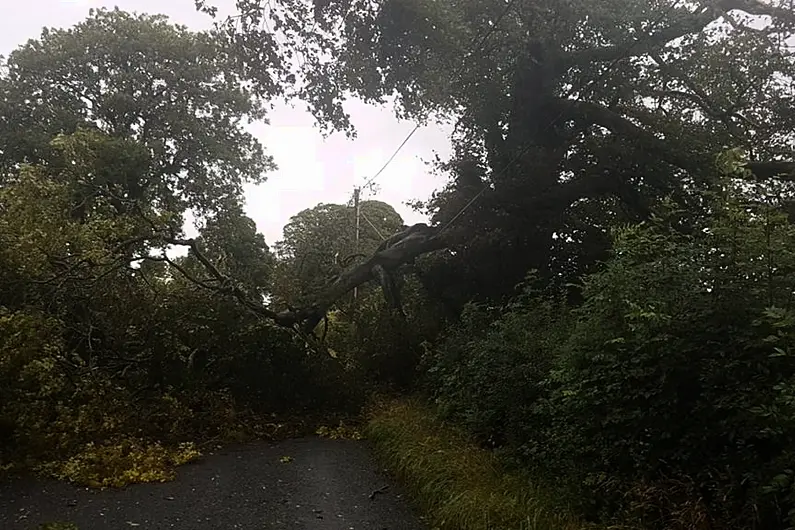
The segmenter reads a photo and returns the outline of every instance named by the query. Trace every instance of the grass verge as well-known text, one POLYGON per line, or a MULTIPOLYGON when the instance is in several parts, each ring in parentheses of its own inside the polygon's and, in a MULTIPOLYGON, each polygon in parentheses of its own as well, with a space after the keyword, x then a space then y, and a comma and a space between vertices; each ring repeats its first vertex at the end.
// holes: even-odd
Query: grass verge
POLYGON ((524 478, 507 474, 500 470, 499 464, 491 453, 478 447, 459 430, 439 420, 430 407, 416 400, 382 402, 372 408, 366 430, 366 436, 372 443, 379 459, 407 489, 409 494, 424 512, 435 530, 570 530, 589 528, 587 524, 580 522, 524 478))

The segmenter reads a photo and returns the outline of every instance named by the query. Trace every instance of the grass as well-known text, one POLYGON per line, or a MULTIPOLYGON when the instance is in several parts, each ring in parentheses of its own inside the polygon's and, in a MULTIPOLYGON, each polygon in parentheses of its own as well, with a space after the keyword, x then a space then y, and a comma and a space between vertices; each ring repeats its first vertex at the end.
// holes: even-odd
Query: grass
POLYGON ((525 478, 504 473, 492 453, 478 447, 459 430, 439 420, 431 408, 415 400, 380 403, 373 408, 365 435, 371 441, 380 460, 408 490, 409 494, 424 512, 435 530, 571 530, 588 528, 533 485, 525 478))

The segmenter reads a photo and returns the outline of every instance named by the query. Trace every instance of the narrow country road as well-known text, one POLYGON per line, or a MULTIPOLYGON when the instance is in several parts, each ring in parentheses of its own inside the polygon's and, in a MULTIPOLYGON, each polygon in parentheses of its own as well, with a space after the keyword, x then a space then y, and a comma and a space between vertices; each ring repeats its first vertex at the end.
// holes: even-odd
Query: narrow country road
POLYGON ((399 488, 380 471, 365 442, 316 438, 312 437, 272 443, 260 443, 224 449, 206 456, 202 460, 179 469, 177 479, 169 483, 133 485, 121 490, 93 491, 63 483, 26 480, 0 482, 0 530, 33 530, 43 523, 57 521, 75 523, 80 530, 169 529, 187 530, 266 529, 325 530, 420 530, 427 528, 412 511, 399 488), (280 461, 285 455, 293 459, 289 462, 280 461), (386 486, 385 491, 372 495, 386 486))

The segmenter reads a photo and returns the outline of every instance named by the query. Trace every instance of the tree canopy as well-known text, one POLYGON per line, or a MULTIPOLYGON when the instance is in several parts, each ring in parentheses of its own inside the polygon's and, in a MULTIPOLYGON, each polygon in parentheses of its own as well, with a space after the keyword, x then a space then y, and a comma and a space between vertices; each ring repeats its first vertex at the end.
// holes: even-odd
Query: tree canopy
POLYGON ((319 291, 353 264, 362 261, 362 257, 372 254, 382 242, 402 227, 402 219, 392 206, 382 202, 364 200, 359 206, 359 240, 356 244, 356 212, 353 205, 321 204, 313 208, 304 210, 293 216, 284 228, 284 237, 275 246, 275 251, 279 259, 280 271, 283 275, 281 287, 286 288, 290 286, 288 291, 280 293, 281 299, 296 307, 312 302, 319 291))
MULTIPOLYGON (((234 57, 208 33, 196 33, 170 23, 161 15, 133 15, 122 11, 98 9, 86 20, 70 29, 45 29, 39 39, 31 40, 9 54, 0 77, 2 147, 0 165, 6 175, 21 163, 72 164, 66 152, 53 152, 52 139, 59 134, 72 134, 82 128, 99 131, 115 141, 135 143, 134 163, 126 165, 128 174, 107 175, 103 181, 92 182, 94 188, 125 201, 142 201, 181 215, 188 207, 211 212, 240 201, 244 182, 261 182, 274 163, 257 140, 242 127, 245 121, 265 118, 263 102, 246 85, 234 66, 234 57)), ((96 156, 118 156, 103 148, 96 156)))
MULTIPOLYGON (((453 181, 427 205, 435 221, 443 224, 459 214, 475 195, 481 194, 452 227, 464 263, 475 263, 475 270, 459 271, 460 279, 480 285, 467 295, 507 294, 528 268, 575 276, 603 257, 609 245, 608 223, 645 219, 651 202, 670 195, 682 204, 699 205, 699 193, 714 180, 714 157, 725 148, 743 147, 753 161, 792 161, 792 137, 781 132, 793 129, 791 40, 795 18, 785 2, 748 0, 714 2, 644 1, 579 2, 505 1, 436 3, 422 0, 376 2, 276 2, 271 9, 256 10, 257 1, 238 0, 243 39, 264 16, 285 39, 285 47, 308 56, 300 70, 300 95, 309 102, 322 126, 342 129, 350 126, 340 104, 349 93, 375 103, 395 95, 399 115, 423 121, 432 115, 455 119, 454 158, 438 165, 453 181)), ((780 165, 791 176, 793 165, 780 165)), ((759 176, 772 176, 759 165, 759 176)))

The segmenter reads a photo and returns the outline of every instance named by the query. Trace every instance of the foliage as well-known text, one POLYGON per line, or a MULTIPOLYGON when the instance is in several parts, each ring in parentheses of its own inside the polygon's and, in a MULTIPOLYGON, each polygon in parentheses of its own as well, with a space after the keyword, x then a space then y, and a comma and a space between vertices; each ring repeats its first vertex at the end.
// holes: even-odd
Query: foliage
MULTIPOLYGON (((379 286, 364 286, 338 300, 326 320, 317 330, 323 336, 334 355, 364 390, 370 383, 395 385, 406 389, 413 380, 422 342, 432 337, 439 324, 434 318, 433 306, 428 307, 424 294, 415 277, 420 269, 405 265, 395 273, 404 311, 403 315, 387 307, 379 286)), ((322 204, 296 214, 284 228, 284 238, 275 245, 277 261, 273 290, 276 303, 298 306, 311 304, 319 291, 376 250, 383 241, 403 226, 401 218, 390 205, 376 201, 363 201, 360 205, 360 234, 358 248, 355 237, 355 211, 353 207, 333 204, 322 204)))
POLYGON ((77 526, 73 523, 67 522, 53 522, 47 523, 41 525, 38 530, 79 530, 77 526))
POLYGON ((586 527, 567 514, 566 510, 537 488, 533 487, 525 478, 505 473, 491 453, 477 447, 459 430, 440 421, 429 408, 415 401, 377 403, 371 412, 366 434, 373 444, 377 455, 391 473, 395 474, 407 487, 411 496, 429 516, 434 529, 478 530, 571 529, 586 527))
POLYGON ((402 315, 387 306, 381 293, 376 289, 362 290, 358 298, 343 311, 334 312, 329 319, 327 342, 337 353, 341 361, 365 384, 408 390, 414 385, 424 343, 434 338, 445 323, 439 316, 439 309, 429 298, 415 276, 422 272, 408 268, 399 270, 397 276, 403 307, 402 315))
POLYGON ((528 411, 524 404, 533 402, 544 393, 543 382, 568 334, 572 319, 567 317, 565 303, 552 295, 542 296, 532 285, 538 281, 531 274, 518 297, 504 307, 494 307, 470 303, 463 311, 460 321, 443 332, 437 342, 441 347, 428 349, 422 361, 425 383, 434 387, 434 395, 441 414, 458 416, 461 423, 469 428, 481 444, 495 448, 516 440, 518 428, 526 425, 528 411))
POLYGON ((282 302, 297 306, 310 302, 319 289, 325 286, 346 269, 360 261, 361 257, 373 253, 380 243, 402 227, 402 219, 390 205, 379 201, 362 201, 360 205, 360 230, 358 247, 356 243, 356 213, 354 207, 335 204, 320 204, 312 208, 304 210, 293 216, 284 228, 284 237, 274 246, 279 261, 277 271, 279 279, 275 286, 275 294, 282 302))
POLYGON ((367 392, 387 386, 407 390, 420 380, 442 413, 521 471, 507 474, 496 457, 416 403, 387 403, 376 410, 367 432, 387 464, 405 480, 440 528, 579 527, 551 498, 564 499, 584 519, 636 528, 789 528, 795 525, 795 364, 793 163, 783 175, 745 171, 747 158, 772 160, 779 169, 793 152, 791 40, 795 19, 781 1, 458 1, 325 2, 236 0, 241 12, 205 34, 169 24, 164 17, 99 10, 70 30, 48 30, 10 55, 0 76, 0 441, 3 471, 14 465, 96 487, 165 480, 176 465, 198 458, 201 444, 310 431, 326 437, 359 437, 357 430, 307 418, 357 410, 367 392), (451 182, 421 206, 444 231, 451 247, 398 270, 405 315, 386 308, 379 291, 365 286, 333 306, 324 331, 331 356, 317 355, 302 339, 256 314, 266 299, 278 306, 311 304, 314 294, 403 225, 392 206, 363 200, 358 247, 352 206, 322 204, 294 215, 273 252, 243 210, 242 185, 262 181, 272 162, 243 124, 264 118, 265 99, 284 94, 302 96, 325 128, 351 129, 341 101, 351 93, 371 102, 394 98, 398 114, 422 120, 431 114, 455 120, 453 157, 435 163, 451 182), (193 211, 199 234, 180 257, 168 246, 184 240, 184 216, 193 211), (753 25, 743 14, 769 17, 769 25, 753 25), (255 309, 226 295, 242 292, 255 309))
POLYGON ((192 443, 182 443, 178 448, 168 449, 157 443, 149 444, 140 440, 129 439, 114 443, 108 442, 98 446, 93 442, 87 443, 82 450, 63 462, 52 463, 44 467, 47 473, 57 478, 93 487, 121 487, 133 483, 164 482, 174 478, 173 466, 178 466, 197 460, 202 455, 192 443))
POLYGON ((359 440, 363 439, 363 435, 358 428, 346 425, 341 421, 337 427, 330 427, 323 425, 318 428, 315 433, 320 437, 332 439, 340 439, 359 440))
POLYGON ((442 4, 431 0, 349 1, 345 2, 282 0, 260 7, 260 0, 236 0, 239 18, 222 26, 238 40, 256 42, 262 37, 256 29, 272 23, 283 57, 301 56, 295 68, 295 91, 312 109, 322 128, 352 130, 343 104, 351 94, 371 103, 393 103, 397 114, 423 123, 436 118, 454 123, 452 158, 438 161, 437 170, 452 181, 423 206, 441 226, 455 219, 448 232, 457 259, 436 259, 433 264, 433 292, 456 310, 469 300, 504 302, 531 268, 547 279, 565 275, 567 283, 593 270, 609 249, 612 225, 645 219, 653 202, 670 195, 694 216, 701 205, 701 193, 714 182, 713 156, 728 146, 749 149, 757 158, 792 157, 791 83, 795 69, 789 46, 795 27, 790 7, 785 1, 613 0, 597 3, 584 0, 484 1, 458 0, 442 4))
POLYGON ((428 383, 443 411, 465 423, 484 439, 496 440, 520 462, 557 483, 591 517, 629 520, 634 526, 667 528, 750 527, 781 528, 791 505, 790 461, 795 443, 795 414, 790 397, 795 371, 792 360, 791 297, 794 288, 793 229, 788 218, 771 204, 770 189, 743 190, 718 197, 711 203, 709 221, 686 233, 674 228, 679 211, 667 208, 652 222, 616 230, 613 256, 602 269, 584 280, 582 305, 568 310, 549 294, 524 295, 489 316, 476 307, 427 357, 428 383))
MULTIPOLYGON (((254 299, 258 299, 267 294, 271 285, 275 260, 262 234, 257 232, 255 223, 243 213, 242 206, 232 206, 207 219, 198 239, 199 247, 205 256, 210 259, 216 268, 228 277, 234 278, 249 291, 248 295, 254 299)), ((201 264, 196 263, 194 268, 201 268, 201 264)))
POLYGON ((0 148, 4 168, 0 193, 0 444, 3 469, 33 470, 85 484, 109 486, 169 478, 173 467, 198 456, 190 443, 288 435, 296 430, 284 424, 297 414, 355 408, 360 392, 337 360, 309 355, 305 343, 220 293, 219 279, 209 276, 196 251, 175 257, 167 244, 182 234, 184 210, 194 208, 199 214, 197 247, 219 272, 234 279, 255 302, 270 294, 275 259, 252 221, 242 213, 241 185, 245 180, 258 179, 269 164, 258 143, 240 128, 242 118, 262 116, 260 102, 243 88, 220 47, 208 36, 168 24, 162 17, 134 16, 118 11, 98 11, 73 29, 47 31, 12 54, 2 78, 3 102, 16 112, 0 125, 0 148))
MULTIPOLYGON (((53 152, 52 138, 61 133, 70 134, 81 128, 95 129, 117 140, 133 141, 140 147, 133 164, 122 164, 126 171, 110 173, 90 183, 92 192, 133 201, 142 201, 181 214, 187 207, 209 212, 239 200, 244 181, 259 182, 273 165, 256 139, 242 129, 240 120, 264 117, 262 103, 244 85, 234 66, 234 57, 209 34, 191 32, 185 27, 169 24, 164 16, 134 15, 118 10, 97 9, 86 20, 69 29, 44 29, 40 39, 27 42, 9 55, 0 78, 0 92, 4 107, 0 124, 0 166, 5 174, 22 162, 71 164, 68 152, 64 160, 53 152)), ((105 147, 95 155, 113 160, 114 151, 105 147)))

